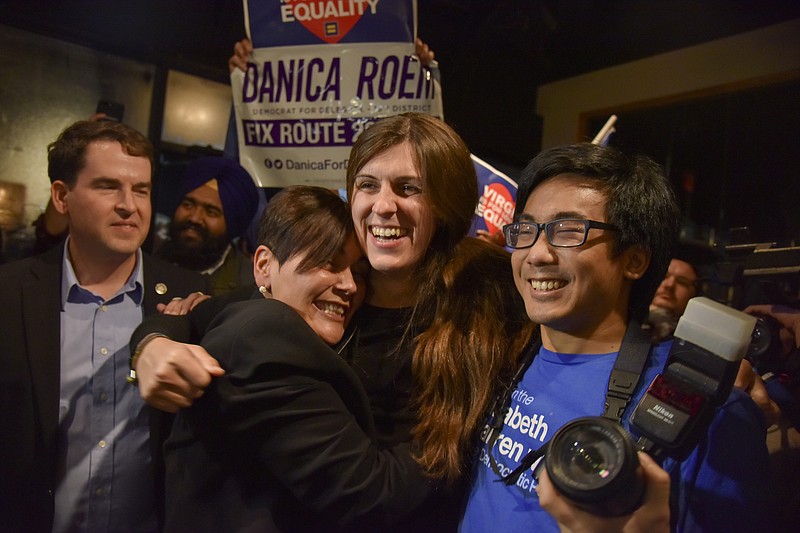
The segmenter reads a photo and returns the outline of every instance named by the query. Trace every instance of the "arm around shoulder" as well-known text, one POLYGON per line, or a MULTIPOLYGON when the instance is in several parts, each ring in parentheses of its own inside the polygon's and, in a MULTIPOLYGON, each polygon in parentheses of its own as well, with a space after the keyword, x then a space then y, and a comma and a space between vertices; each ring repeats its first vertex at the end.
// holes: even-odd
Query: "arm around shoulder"
POLYGON ((221 375, 225 372, 215 360, 200 346, 185 343, 195 339, 193 322, 189 314, 184 316, 155 314, 146 317, 136 329, 131 337, 130 348, 132 354, 131 369, 135 374, 141 396, 151 406, 166 412, 175 412, 179 409, 190 406, 203 392, 214 377, 221 375))
MULTIPOLYGON (((378 448, 370 434, 373 430, 369 404, 356 375, 335 352, 321 341, 294 312, 265 313, 265 309, 280 307, 279 302, 261 301, 234 309, 229 308, 204 340, 204 346, 226 365, 227 374, 215 382, 212 392, 192 409, 181 413, 199 447, 206 449, 223 434, 226 450, 219 455, 231 457, 229 451, 236 450, 233 460, 247 463, 252 478, 259 479, 264 501, 287 499, 313 512, 314 516, 344 525, 374 523, 376 530, 410 511, 425 499, 432 486, 414 460, 408 443, 388 450, 378 448)), ((180 468, 185 460, 172 454, 171 461, 180 468)), ((210 468, 220 463, 220 457, 209 457, 210 468)), ((185 446, 175 446, 175 454, 184 453, 185 446)))

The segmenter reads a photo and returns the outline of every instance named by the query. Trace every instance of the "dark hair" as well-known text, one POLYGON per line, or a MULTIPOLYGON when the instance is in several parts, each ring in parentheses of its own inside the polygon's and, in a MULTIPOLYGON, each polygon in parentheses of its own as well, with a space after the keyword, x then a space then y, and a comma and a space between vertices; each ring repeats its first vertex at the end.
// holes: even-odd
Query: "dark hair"
POLYGON ((618 255, 631 246, 639 245, 650 254, 650 263, 644 275, 633 283, 628 307, 629 317, 641 321, 646 318, 650 302, 667 271, 679 228, 679 212, 672 189, 660 166, 646 156, 627 156, 615 148, 585 143, 554 148, 540 153, 523 170, 517 193, 515 219, 523 212, 528 198, 534 189, 547 179, 563 174, 574 174, 592 183, 606 196, 607 222, 616 225, 614 253, 618 255))
POLYGON ((148 139, 138 131, 123 123, 106 121, 78 121, 65 129, 54 142, 48 146, 48 173, 51 183, 55 181, 63 181, 70 189, 74 186, 77 176, 84 167, 86 162, 85 157, 87 148, 92 142, 101 141, 110 141, 119 142, 128 155, 136 157, 145 157, 150 161, 151 175, 154 168, 154 150, 148 139))
POLYGON ((259 244, 266 245, 281 264, 302 252, 307 253, 298 266, 298 271, 302 272, 324 265, 341 250, 347 239, 354 231, 352 219, 347 204, 335 193, 330 190, 319 187, 298 185, 284 188, 273 197, 267 205, 259 228, 259 244))

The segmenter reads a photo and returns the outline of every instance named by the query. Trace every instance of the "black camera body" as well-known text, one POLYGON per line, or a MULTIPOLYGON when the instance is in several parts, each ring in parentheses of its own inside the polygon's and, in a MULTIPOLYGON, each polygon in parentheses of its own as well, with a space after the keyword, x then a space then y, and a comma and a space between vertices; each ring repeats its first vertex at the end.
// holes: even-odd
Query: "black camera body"
POLYGON ((631 415, 630 422, 632 431, 646 439, 644 449, 657 459, 667 455, 681 461, 688 456, 704 433, 717 408, 722 405, 730 393, 742 359, 747 354, 756 322, 755 318, 703 297, 696 297, 690 301, 675 331, 675 338, 663 373, 656 377, 631 415))
POLYGON ((630 416, 630 429, 638 438, 637 443, 622 426, 605 417, 588 417, 577 419, 560 428, 540 453, 544 458, 534 470, 535 477, 544 465, 555 487, 575 504, 596 515, 617 516, 630 513, 640 505, 644 489, 636 451, 640 449, 650 453, 657 461, 668 456, 681 461, 690 454, 706 431, 718 407, 723 404, 730 393, 741 361, 748 349, 756 319, 707 298, 697 297, 690 301, 676 328, 674 341, 663 372, 656 376, 630 416))

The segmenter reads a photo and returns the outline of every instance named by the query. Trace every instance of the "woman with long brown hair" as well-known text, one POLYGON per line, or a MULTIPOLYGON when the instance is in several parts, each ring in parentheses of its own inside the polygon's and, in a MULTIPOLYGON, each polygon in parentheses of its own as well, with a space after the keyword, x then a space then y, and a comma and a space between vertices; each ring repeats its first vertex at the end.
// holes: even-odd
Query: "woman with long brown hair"
MULTIPOLYGON (((498 378, 511 372, 524 342, 531 338, 531 326, 513 282, 508 254, 493 245, 465 238, 478 197, 476 177, 468 149, 458 135, 442 121, 423 114, 411 113, 380 120, 367 129, 353 146, 347 171, 347 193, 358 240, 370 264, 366 302, 354 318, 341 352, 365 386, 375 420, 379 445, 388 446, 413 440, 418 448, 415 456, 420 466, 433 478, 447 481, 457 496, 458 483, 470 459, 474 434, 493 398, 498 378)), ((140 354, 136 369, 144 398, 154 405, 172 410, 192 403, 216 373, 214 361, 192 347, 166 345, 166 339, 156 339, 136 351, 140 354)), ((454 529, 459 516, 457 503, 450 497, 436 502, 414 522, 416 527, 454 529)), ((147 328, 146 324, 132 342, 135 346, 147 328)))
POLYGON ((395 438, 408 439, 410 429, 420 444, 419 462, 433 475, 455 481, 463 471, 464 453, 492 395, 493 374, 502 372, 509 363, 503 359, 518 353, 516 337, 527 322, 512 307, 519 299, 507 269, 508 255, 499 248, 464 239, 473 216, 478 194, 474 167, 467 148, 459 136, 443 122, 424 114, 405 114, 381 120, 367 130, 353 147, 347 170, 347 192, 359 240, 371 266, 367 302, 356 320, 358 339, 351 363, 357 368, 377 364, 381 371, 375 384, 373 411, 389 413, 386 423, 395 425, 395 438))

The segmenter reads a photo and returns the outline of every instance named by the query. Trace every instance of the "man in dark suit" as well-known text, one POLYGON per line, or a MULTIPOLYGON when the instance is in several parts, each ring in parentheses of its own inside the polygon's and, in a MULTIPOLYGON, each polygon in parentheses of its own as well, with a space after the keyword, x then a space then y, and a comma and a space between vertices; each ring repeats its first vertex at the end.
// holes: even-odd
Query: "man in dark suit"
POLYGON ((51 198, 56 209, 69 218, 69 236, 66 243, 44 254, 0 267, 0 478, 0 531, 157 531, 157 513, 163 493, 159 462, 151 453, 159 448, 159 437, 149 432, 160 416, 148 411, 135 388, 127 383, 130 335, 145 314, 156 312, 156 305, 208 287, 204 277, 143 255, 140 248, 150 228, 153 149, 144 135, 121 123, 81 121, 67 128, 48 149, 48 171, 51 181, 51 198))

